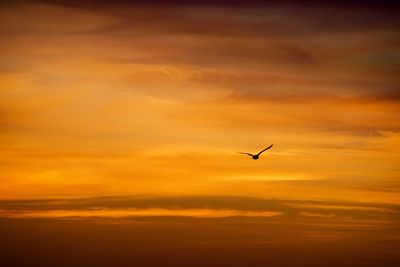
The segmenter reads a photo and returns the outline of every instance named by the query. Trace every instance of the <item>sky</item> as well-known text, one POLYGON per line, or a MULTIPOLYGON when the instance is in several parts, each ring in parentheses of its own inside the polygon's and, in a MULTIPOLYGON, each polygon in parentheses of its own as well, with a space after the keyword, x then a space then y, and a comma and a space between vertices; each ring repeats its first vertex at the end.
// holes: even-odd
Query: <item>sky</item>
MULTIPOLYGON (((276 256, 287 252, 301 267, 315 261, 325 265, 348 262, 351 266, 389 266, 399 260, 400 236, 399 222, 400 200, 400 87, 400 22, 398 5, 393 1, 330 1, 322 4, 317 1, 173 1, 168 4, 162 1, 38 1, 19 0, 1 2, 0 8, 0 223, 9 240, 0 245, 13 262, 12 255, 21 251, 18 242, 27 244, 23 250, 30 265, 55 266, 56 258, 48 258, 53 230, 58 228, 60 251, 67 251, 76 257, 78 252, 67 246, 68 242, 80 243, 81 250, 96 254, 95 248, 111 252, 110 261, 119 258, 122 267, 132 253, 136 253, 139 262, 144 263, 151 250, 160 252, 171 266, 196 262, 202 267, 218 253, 219 264, 240 264, 249 259, 256 267, 267 263, 293 266, 294 262, 276 256), (141 239, 145 246, 119 255, 109 244, 133 242, 141 239), (256 161, 238 152, 256 153, 271 144, 275 144, 256 161), (155 248, 160 241, 177 244, 165 250, 155 248), (181 262, 176 262, 171 255, 187 251, 181 262), (68 236, 78 230, 82 240, 70 240, 68 236), (351 246, 352 256, 344 256, 343 249, 351 246), (32 250, 36 239, 41 240, 39 250, 32 250), (95 240, 104 245, 91 246, 88 240, 95 240), (252 257, 243 255, 249 249, 255 253, 252 257), (197 252, 202 250, 206 256, 199 260, 197 252), (238 259, 226 255, 236 250, 238 259), (105 239, 97 240, 105 230, 105 239), (41 223, 51 228, 39 228, 41 223)), ((76 258, 67 256, 62 263, 70 267, 76 258)), ((99 264, 86 255, 85 266, 99 264)), ((154 258, 147 266, 160 266, 154 258)))

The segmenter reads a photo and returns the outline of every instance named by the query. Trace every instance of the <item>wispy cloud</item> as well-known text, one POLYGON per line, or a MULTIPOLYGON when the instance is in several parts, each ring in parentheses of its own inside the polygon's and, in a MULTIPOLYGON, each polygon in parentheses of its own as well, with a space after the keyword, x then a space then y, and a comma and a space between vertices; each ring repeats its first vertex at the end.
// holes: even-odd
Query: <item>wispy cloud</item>
POLYGON ((61 217, 125 217, 156 216, 221 217, 232 217, 236 216, 253 217, 269 217, 278 215, 292 217, 302 216, 337 217, 357 219, 375 219, 379 221, 383 219, 394 220, 399 216, 400 209, 399 205, 379 203, 366 203, 331 201, 282 200, 244 197, 214 196, 182 197, 119 196, 117 197, 107 197, 64 199, 12 200, 0 202, 0 207, 3 217, 29 218, 42 217, 56 218, 61 217))
POLYGON ((0 2, 0 237, 0 265, 9 266, 263 266, 367 266, 397 266, 399 261, 400 162, 399 83, 399 10, 396 1, 292 1, 207 1, 169 1, 168 5, 159 0, 139 1, 109 1, 19 0, 0 2), (236 151, 258 152, 272 142, 275 146, 255 162, 236 151))
POLYGON ((0 123, 1 165, 3 186, 0 191, 3 198, 33 197, 92 196, 127 194, 187 195, 221 194, 301 199, 340 199, 348 201, 370 200, 391 203, 398 201, 398 145, 400 127, 398 121, 398 12, 388 3, 359 5, 340 1, 334 4, 319 4, 315 1, 299 4, 293 1, 245 3, 175 2, 167 6, 155 1, 151 3, 122 1, 112 4, 105 1, 18 1, 2 3, 0 33, 4 40, 0 45, 0 123), (266 160, 254 162, 239 156, 236 151, 258 151, 266 143, 276 143, 274 149, 264 156, 266 160))

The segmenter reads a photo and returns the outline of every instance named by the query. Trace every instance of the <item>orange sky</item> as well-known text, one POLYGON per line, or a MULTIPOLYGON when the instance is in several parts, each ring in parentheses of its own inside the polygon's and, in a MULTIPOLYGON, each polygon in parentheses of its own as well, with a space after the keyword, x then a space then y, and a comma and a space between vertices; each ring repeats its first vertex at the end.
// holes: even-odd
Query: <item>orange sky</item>
POLYGON ((157 5, 101 6, 92 7, 56 4, 19 2, 1 8, 1 65, 0 74, 1 166, 2 183, 0 194, 3 199, 112 195, 126 194, 133 195, 231 195, 303 199, 328 199, 393 203, 399 201, 399 152, 400 136, 398 78, 398 23, 383 10, 374 12, 369 8, 358 14, 340 7, 272 5, 264 8, 219 6, 161 6, 157 5), (252 161, 235 151, 255 152, 272 143, 276 145, 258 161, 252 161), (380 22, 370 25, 372 19, 380 22))
POLYGON ((3 266, 36 266, 48 266, 39 260, 58 254, 63 264, 46 261, 49 266, 78 266, 74 260, 86 266, 96 266, 96 260, 110 266, 134 266, 150 258, 156 262, 145 266, 177 266, 175 259, 182 260, 184 266, 235 266, 245 261, 250 266, 311 266, 344 266, 343 262, 356 266, 396 266, 400 244, 399 216, 400 206, 400 68, 399 9, 388 1, 378 5, 372 0, 359 5, 356 0, 320 4, 316 1, 231 1, 172 1, 169 6, 160 1, 109 1, 17 0, 0 3, 0 235, 5 237, 0 245, 0 257, 10 261, 3 266), (256 161, 238 151, 257 152, 271 144, 275 145, 256 161), (15 252, 21 253, 29 264, 11 264, 15 252), (100 256, 92 263, 90 255, 108 255, 109 259, 100 256), (195 258, 199 251, 206 256, 195 258), (155 251, 160 257, 148 256, 155 251), (164 248, 161 244, 175 244, 164 248))

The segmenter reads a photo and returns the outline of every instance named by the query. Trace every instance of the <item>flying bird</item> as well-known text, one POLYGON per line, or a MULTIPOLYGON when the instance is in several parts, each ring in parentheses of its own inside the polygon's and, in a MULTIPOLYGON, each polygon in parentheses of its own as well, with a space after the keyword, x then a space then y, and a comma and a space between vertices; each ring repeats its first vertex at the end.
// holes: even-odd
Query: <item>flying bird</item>
POLYGON ((246 154, 250 156, 255 160, 259 159, 260 154, 269 149, 274 145, 272 143, 270 146, 261 151, 257 154, 253 154, 244 152, 237 152, 241 154, 246 154))

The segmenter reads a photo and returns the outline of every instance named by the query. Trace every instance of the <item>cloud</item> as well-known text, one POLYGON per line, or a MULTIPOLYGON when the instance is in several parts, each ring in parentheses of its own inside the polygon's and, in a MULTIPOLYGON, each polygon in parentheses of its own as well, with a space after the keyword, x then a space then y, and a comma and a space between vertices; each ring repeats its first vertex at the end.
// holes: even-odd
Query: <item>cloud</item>
POLYGON ((316 213, 304 212, 300 212, 301 216, 312 217, 328 218, 332 218, 336 216, 335 215, 331 213, 316 213))
POLYGON ((76 1, 17 1, 2 3, 0 33, 5 41, 1 43, 0 90, 0 105, 2 173, 7 187, 1 188, 3 196, 87 196, 107 194, 208 193, 230 192, 258 196, 267 192, 275 197, 303 196, 321 198, 326 194, 339 198, 341 190, 354 193, 341 196, 346 199, 363 199, 362 192, 374 193, 369 198, 394 201, 393 192, 389 187, 395 188, 397 154, 393 149, 398 139, 381 135, 383 131, 398 132, 398 79, 396 75, 398 15, 395 9, 352 4, 330 5, 316 3, 296 4, 291 2, 262 4, 223 3, 202 5, 198 2, 184 5, 139 4, 95 2, 81 4, 76 1), (237 155, 235 151, 256 151, 265 142, 278 143, 277 149, 257 165, 237 155), (306 190, 307 186, 295 184, 296 180, 321 180, 318 189, 306 190), (350 178, 349 184, 337 182, 333 190, 329 179, 344 180, 350 178), (287 181, 279 187, 261 182, 287 181))
POLYGON ((0 176, 0 207, 1 265, 8 266, 128 266, 310 266, 336 266, 343 262, 351 266, 398 266, 399 234, 399 100, 398 49, 399 13, 394 1, 332 1, 323 4, 311 1, 172 1, 168 5, 156 1, 23 1, 3 1, 0 5, 0 176), (257 162, 241 155, 237 151, 257 152, 272 142, 275 146, 257 162))
MULTIPOLYGON (((64 199, 11 201, 7 211, 13 210, 18 214, 18 206, 26 206, 20 210, 20 218, 0 218, 0 231, 4 239, 0 246, 4 254, 1 260, 8 265, 14 264, 32 266, 75 266, 83 263, 87 266, 97 266, 103 264, 115 266, 138 265, 157 266, 177 266, 177 264, 196 266, 209 266, 217 263, 226 266, 236 266, 250 264, 254 266, 278 265, 285 266, 308 266, 315 264, 326 266, 336 266, 338 262, 345 262, 357 267, 366 266, 396 266, 399 242, 398 214, 388 218, 385 212, 374 210, 364 211, 373 214, 375 218, 311 216, 304 216, 305 212, 321 215, 326 212, 305 211, 301 208, 290 208, 304 213, 278 216, 247 216, 275 206, 281 208, 287 205, 286 201, 213 196, 197 198, 143 197, 114 197, 68 200, 64 199), (229 206, 239 206, 240 216, 216 217, 198 216, 203 210, 196 208, 186 209, 185 215, 192 213, 192 216, 182 216, 181 206, 202 207, 208 206, 207 211, 224 213, 229 206), (143 213, 141 217, 118 217, 122 211, 143 213), (154 212, 157 216, 142 216, 147 212, 154 212), (140 210, 129 209, 134 206, 141 206, 140 210), (54 210, 64 206, 65 211, 54 210), (93 217, 81 216, 91 214, 98 216, 93 217), (110 206, 107 211, 100 207, 110 206), (102 216, 108 211, 111 216, 102 216), (35 213, 48 216, 34 216, 35 213), (15 257, 16 250, 21 257, 15 257), (167 207, 160 211, 159 206, 167 207), (255 210, 252 214, 248 210, 255 210), (168 216, 175 212, 175 216, 168 216)), ((2 201, 0 205, 4 210, 6 204, 2 201)), ((376 204, 366 204, 366 206, 376 206, 376 204)))
POLYGON ((285 200, 244 197, 214 196, 172 197, 130 196, 118 196, 114 197, 103 197, 68 199, 8 200, 0 201, 0 208, 4 217, 27 217, 34 218, 36 213, 38 217, 50 217, 98 216, 102 217, 159 216, 225 217, 240 216, 255 216, 266 217, 279 215, 291 217, 312 216, 325 218, 337 217, 359 219, 375 219, 379 220, 384 216, 390 220, 398 217, 400 213, 400 206, 394 204, 327 201, 285 200))

